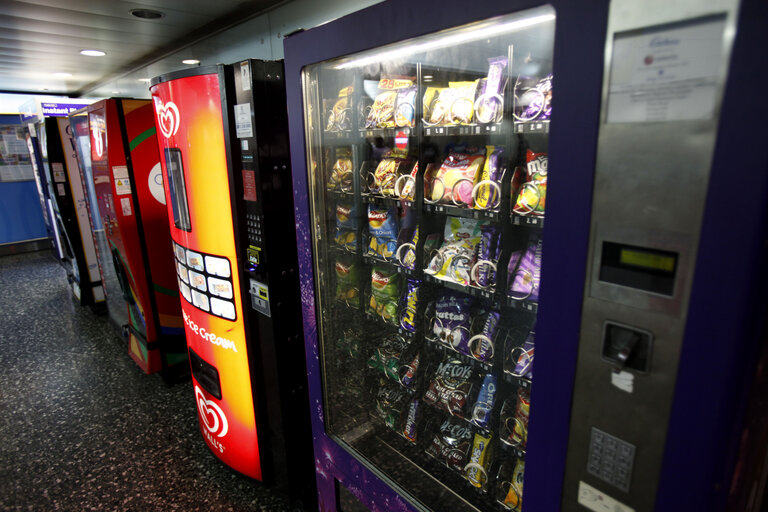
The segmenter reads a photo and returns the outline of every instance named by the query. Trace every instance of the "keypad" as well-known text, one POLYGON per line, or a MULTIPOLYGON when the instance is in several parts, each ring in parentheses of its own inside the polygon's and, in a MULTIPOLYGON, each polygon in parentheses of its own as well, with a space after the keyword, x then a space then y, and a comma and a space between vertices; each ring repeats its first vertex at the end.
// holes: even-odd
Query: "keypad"
POLYGON ((246 215, 246 225, 249 243, 259 245, 262 243, 264 234, 260 215, 250 213, 246 215))
POLYGON ((591 433, 587 471, 596 477, 626 492, 629 491, 636 447, 629 443, 598 429, 593 427, 591 433))

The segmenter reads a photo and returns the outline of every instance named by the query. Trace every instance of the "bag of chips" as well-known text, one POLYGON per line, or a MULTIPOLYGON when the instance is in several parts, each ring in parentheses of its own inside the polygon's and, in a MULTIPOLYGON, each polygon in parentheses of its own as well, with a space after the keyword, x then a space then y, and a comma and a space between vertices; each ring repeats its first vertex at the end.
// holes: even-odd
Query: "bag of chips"
POLYGON ((401 294, 401 277, 396 271, 374 266, 371 276, 371 296, 369 304, 369 311, 379 316, 386 321, 396 325, 398 321, 398 304, 401 294))
POLYGON ((513 211, 518 214, 522 215, 543 216, 545 211, 546 194, 548 167, 548 159, 546 153, 535 153, 529 149, 526 154, 527 166, 525 181, 517 192, 517 198, 513 211))
POLYGON ((432 185, 431 202, 462 204, 473 206, 472 192, 477 178, 485 160, 485 156, 481 154, 472 154, 451 152, 443 162, 432 185))
POLYGON ((358 225, 357 210, 355 205, 353 204, 339 202, 336 207, 336 225, 337 229, 346 230, 353 230, 357 229, 358 225))
POLYGON ((348 149, 338 149, 336 155, 336 160, 332 168, 328 179, 327 186, 327 190, 338 190, 351 193, 353 184, 353 173, 351 156, 348 149))
POLYGON ((352 306, 354 306, 359 293, 359 264, 353 259, 348 260, 342 259, 338 259, 335 264, 336 282, 336 298, 347 303, 352 306))
POLYGON ((423 397, 423 401, 454 416, 461 418, 468 418, 472 414, 467 409, 471 393, 475 391, 474 374, 473 366, 460 360, 449 357, 440 363, 433 376, 428 388, 423 397))
POLYGON ((385 379, 379 381, 379 386, 375 394, 375 416, 382 420, 385 425, 393 430, 397 430, 401 421, 401 416, 407 400, 407 394, 404 390, 391 386, 385 379))
POLYGON ((473 219, 469 219, 447 216, 442 246, 434 255, 428 266, 424 271, 438 279, 456 282, 467 286, 470 282, 470 271, 474 263, 476 247, 480 242, 482 229, 489 222, 473 219))
POLYGON ((389 150, 384 156, 377 166, 373 174, 373 179, 369 189, 373 193, 389 197, 395 195, 395 187, 397 179, 401 174, 405 173, 409 163, 398 150, 389 150))
POLYGON ((369 203, 368 214, 368 219, 370 239, 368 251, 368 254, 388 259, 393 257, 397 248, 398 228, 398 215, 396 207, 392 206, 383 208, 369 203))
POLYGON ((449 419, 442 423, 433 434, 433 438, 428 446, 425 450, 427 454, 454 471, 462 472, 466 464, 473 435, 472 431, 468 425, 459 421, 449 419))
MULTIPOLYGON (((432 333, 438 341, 461 352, 460 347, 468 347, 471 320, 471 309, 472 301, 471 297, 459 293, 447 292, 436 300, 434 307, 435 320, 432 329, 432 333)), ((464 351, 468 354, 468 348, 464 351)))
POLYGON ((402 88, 397 91, 395 114, 395 124, 399 127, 411 127, 414 125, 415 111, 414 101, 417 90, 417 86, 412 86, 408 87, 402 88))
POLYGON ((401 337, 397 335, 391 335, 382 339, 372 355, 367 362, 367 367, 378 371, 388 378, 396 381, 399 380, 399 363, 401 356, 407 345, 406 341, 401 337))

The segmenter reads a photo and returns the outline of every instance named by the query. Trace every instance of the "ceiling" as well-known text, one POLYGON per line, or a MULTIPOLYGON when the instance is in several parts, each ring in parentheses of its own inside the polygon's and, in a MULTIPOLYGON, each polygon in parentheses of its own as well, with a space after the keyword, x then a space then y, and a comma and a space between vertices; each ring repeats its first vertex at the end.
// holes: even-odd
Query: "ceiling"
POLYGON ((145 0, 138 2, 119 0, 0 0, 0 92, 43 94, 84 95, 100 84, 111 81, 174 53, 183 56, 183 49, 202 39, 260 14, 280 4, 284 0, 145 0), (165 15, 157 19, 140 19, 130 13, 136 9, 159 11, 165 15), (84 48, 105 51, 106 56, 94 57, 79 54, 84 48), (55 73, 66 73, 71 76, 54 76, 55 73))

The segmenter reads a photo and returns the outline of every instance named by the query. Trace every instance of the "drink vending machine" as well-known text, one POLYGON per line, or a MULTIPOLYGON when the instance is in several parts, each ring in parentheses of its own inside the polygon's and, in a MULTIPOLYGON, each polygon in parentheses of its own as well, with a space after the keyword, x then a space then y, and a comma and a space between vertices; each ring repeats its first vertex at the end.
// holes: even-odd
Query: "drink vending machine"
POLYGON ((766 472, 750 458, 749 471, 742 471, 751 448, 766 456, 766 425, 752 431, 736 457, 764 321, 757 312, 766 306, 764 269, 768 173, 765 125, 754 121, 749 109, 766 112, 768 98, 758 90, 767 73, 754 67, 765 41, 766 4, 755 0, 640 5, 627 0, 539 3, 527 1, 475 3, 391 0, 284 40, 299 259, 320 510, 569 510, 616 511, 722 509, 741 496, 759 496, 766 472), (723 218, 723 194, 737 169, 752 169, 739 187, 739 223, 723 218), (727 304, 713 286, 728 267, 727 304))
POLYGON ((106 233, 109 251, 102 259, 113 265, 128 312, 128 326, 129 354, 145 373, 162 371, 164 377, 171 380, 188 372, 182 319, 167 217, 158 149, 155 138, 154 116, 150 101, 114 98, 92 103, 88 108, 88 123, 90 135, 90 158, 99 214, 106 233))
POLYGON ((95 247, 99 270, 104 290, 108 316, 117 332, 126 339, 128 334, 123 332, 123 327, 129 325, 128 310, 115 269, 112 257, 98 205, 91 163, 90 134, 88 114, 88 106, 69 113, 70 127, 80 173, 80 177, 84 188, 87 192, 85 198, 92 232, 95 243, 95 247))
POLYGON ((43 116, 34 124, 51 204, 50 210, 52 225, 60 259, 65 265, 73 293, 80 305, 90 306, 99 311, 105 308, 105 295, 99 272, 94 240, 92 234, 86 201, 86 191, 80 178, 74 145, 67 116, 43 116))
MULTIPOLYGON (((36 128, 34 123, 28 123, 25 132, 25 140, 30 156, 33 173, 40 202, 44 221, 50 244, 50 248, 54 256, 60 261, 64 258, 64 249, 62 245, 59 228, 55 223, 55 218, 48 180, 46 175, 44 169, 36 128)), ((26 116, 21 114, 22 121, 27 121, 26 116)))
POLYGON ((312 508, 315 495, 301 323, 294 221, 290 214, 292 203, 283 63, 251 60, 228 66, 209 66, 153 78, 151 85, 178 278, 200 428, 205 443, 217 458, 234 470, 256 480, 279 485, 312 508))

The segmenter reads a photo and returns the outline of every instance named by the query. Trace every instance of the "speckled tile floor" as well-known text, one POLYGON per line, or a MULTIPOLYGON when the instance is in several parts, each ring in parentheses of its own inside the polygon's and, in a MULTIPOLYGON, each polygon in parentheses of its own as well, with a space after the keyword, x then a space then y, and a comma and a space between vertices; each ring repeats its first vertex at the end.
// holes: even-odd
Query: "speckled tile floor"
POLYGON ((0 257, 0 511, 67 511, 97 510, 102 511, 294 511, 285 497, 230 472, 209 453, 198 431, 190 382, 167 386, 158 375, 145 376, 127 354, 127 346, 117 338, 105 315, 99 317, 86 308, 75 307, 63 268, 46 252, 0 257))

